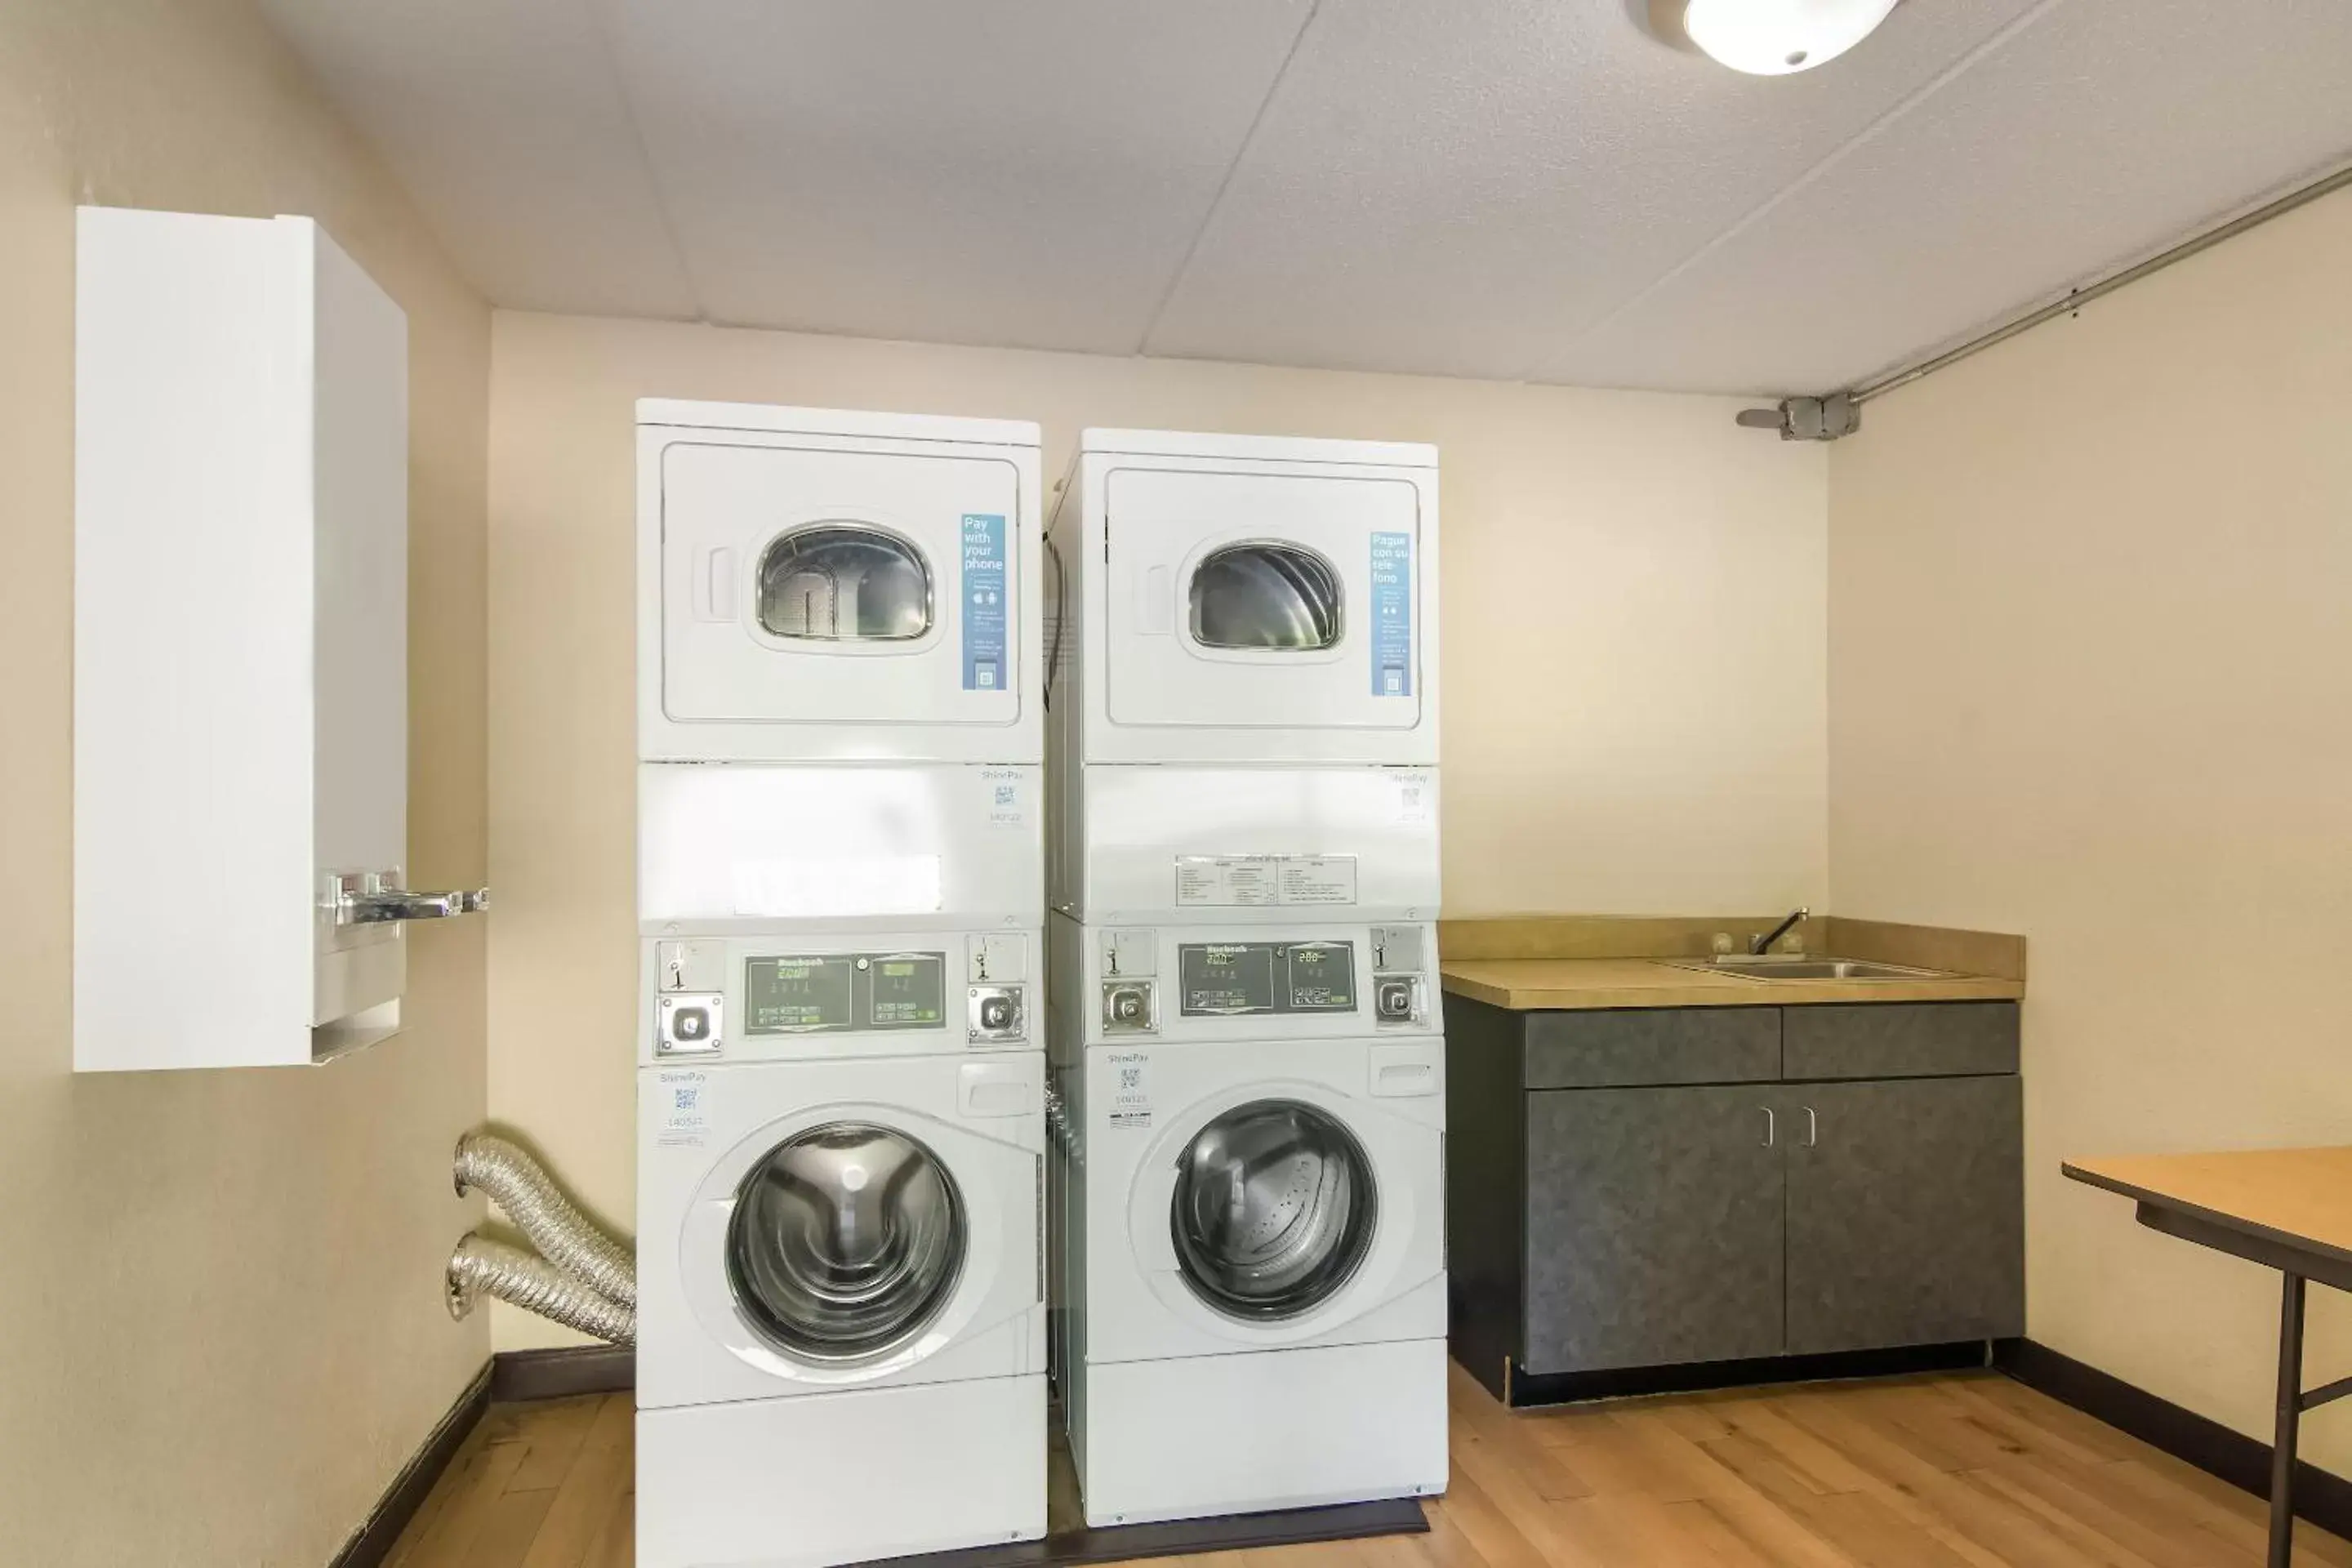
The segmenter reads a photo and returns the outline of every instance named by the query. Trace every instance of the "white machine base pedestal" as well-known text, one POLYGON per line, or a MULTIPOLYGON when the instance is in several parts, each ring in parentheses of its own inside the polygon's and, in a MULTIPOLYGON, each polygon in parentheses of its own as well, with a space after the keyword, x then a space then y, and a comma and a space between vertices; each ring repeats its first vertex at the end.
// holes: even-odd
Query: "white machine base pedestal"
POLYGON ((1446 1488, 1446 1344, 1435 1339, 1089 1365, 1082 1475, 1087 1521, 1096 1527, 1438 1494, 1446 1488))
POLYGON ((640 1411, 636 1417, 636 1561, 640 1568, 818 1568, 879 1558, 1037 1539, 1046 1529, 1046 1393, 1044 1374, 640 1411))

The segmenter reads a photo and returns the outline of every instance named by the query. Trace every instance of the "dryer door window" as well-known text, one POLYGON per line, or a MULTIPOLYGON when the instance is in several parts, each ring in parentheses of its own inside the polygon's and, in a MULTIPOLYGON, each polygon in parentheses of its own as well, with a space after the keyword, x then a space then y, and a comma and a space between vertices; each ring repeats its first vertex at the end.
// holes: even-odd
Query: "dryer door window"
POLYGON ((1331 1299, 1354 1276, 1370 1248, 1377 1217, 1378 1194, 1370 1159, 1355 1135, 1331 1113, 1295 1100, 1267 1100, 1236 1107, 1208 1121, 1179 1155, 1170 1220, 1180 1272, 1190 1289, 1208 1306, 1233 1318, 1263 1322, 1296 1318, 1331 1299))
POLYGON ((1338 645, 1342 632, 1342 592, 1340 576, 1323 556, 1301 546, 1275 542, 1251 542, 1213 550, 1196 566, 1188 584, 1189 629, 1192 639, 1205 647, 1301 652, 1327 650, 1338 645))
POLYGON ((946 1307, 961 1272, 967 1244, 964 1207, 950 1174, 932 1150, 903 1133, 872 1124, 840 1122, 807 1131, 779 1145, 749 1173, 739 1188, 729 1228, 726 1268, 739 1308, 752 1329, 779 1350, 803 1360, 837 1363, 884 1355, 919 1333, 946 1307))
POLYGON ((934 623, 932 575, 919 551, 911 542, 877 528, 848 522, 828 522, 789 531, 770 543, 761 557, 757 585, 757 614, 762 630, 780 638, 833 641, 903 642, 924 637, 934 623))

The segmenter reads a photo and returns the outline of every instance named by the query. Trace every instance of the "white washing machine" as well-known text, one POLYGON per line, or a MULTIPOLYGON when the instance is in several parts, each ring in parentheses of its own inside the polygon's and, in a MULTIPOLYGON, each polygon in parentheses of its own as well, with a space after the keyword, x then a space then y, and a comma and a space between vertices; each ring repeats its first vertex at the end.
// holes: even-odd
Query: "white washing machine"
POLYGON ((1037 1538, 1045 1531, 1045 1062, 1028 1005, 1036 940, 1033 932, 861 930, 841 935, 679 933, 645 941, 639 1115, 636 1560, 646 1568, 726 1564, 798 1568, 1037 1538))
POLYGON ((1050 534, 1059 575, 1049 675, 1061 752, 1076 763, 1349 763, 1430 767, 1438 763, 1437 450, 1423 445, 1088 429, 1056 505, 1050 534))
POLYGON ((642 761, 888 761, 1036 763, 1043 758, 1039 428, 1027 423, 646 399, 638 404, 638 736, 642 761))
POLYGON ((1442 1492, 1446 1478, 1444 1046, 1431 925, 1093 929, 1056 915, 1050 920, 1053 1061, 1068 1136, 1055 1163, 1055 1224, 1063 1301, 1057 1363, 1088 1523, 1100 1526, 1442 1492))

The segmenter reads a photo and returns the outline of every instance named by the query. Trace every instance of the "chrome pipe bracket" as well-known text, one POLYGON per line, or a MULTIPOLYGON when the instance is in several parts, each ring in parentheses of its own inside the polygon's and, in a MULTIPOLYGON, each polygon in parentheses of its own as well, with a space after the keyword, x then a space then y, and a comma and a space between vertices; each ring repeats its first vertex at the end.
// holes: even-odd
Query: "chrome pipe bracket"
POLYGON ((445 919, 488 910, 490 891, 486 888, 436 890, 410 889, 402 885, 402 872, 396 868, 386 871, 333 873, 328 878, 324 902, 336 927, 379 925, 414 921, 445 919))

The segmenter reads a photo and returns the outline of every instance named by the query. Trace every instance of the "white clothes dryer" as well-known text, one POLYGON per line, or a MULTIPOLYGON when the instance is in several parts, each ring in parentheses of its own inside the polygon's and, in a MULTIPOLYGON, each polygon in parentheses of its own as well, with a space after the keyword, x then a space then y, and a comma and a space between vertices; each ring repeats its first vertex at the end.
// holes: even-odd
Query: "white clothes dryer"
POLYGON ((638 731, 640 760, 777 762, 866 760, 1034 763, 1043 762, 1039 429, 1029 423, 646 399, 638 404, 638 731))
POLYGON ((648 1063, 640 1071, 636 1560, 647 1568, 722 1565, 802 1568, 1034 1538, 1045 1529, 1045 1333, 1042 1226, 1045 1147, 1044 1055, 1034 1049, 890 1056, 911 1043, 893 1021, 938 1011, 936 993, 906 954, 881 952, 756 958, 745 1023, 752 1039, 816 1042, 808 1059, 725 1062, 730 1013, 696 995, 656 991, 648 1063))
POLYGON ((1087 1521, 1104 1525, 1437 1493, 1446 1480, 1444 1047, 1428 926, 1092 929, 1054 915, 1050 1042, 1068 1142, 1055 1160, 1054 1225, 1062 1289, 1057 1363, 1087 1521))
POLYGON ((1061 752, 1077 763, 1366 763, 1433 766, 1438 762, 1437 450, 1423 445, 1088 429, 1056 505, 1049 536, 1058 574, 1049 675, 1061 752))

